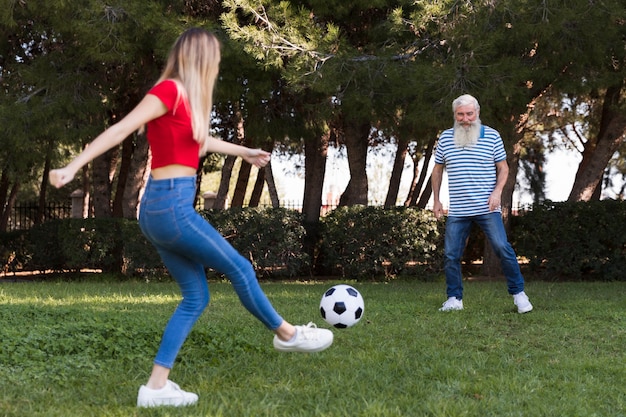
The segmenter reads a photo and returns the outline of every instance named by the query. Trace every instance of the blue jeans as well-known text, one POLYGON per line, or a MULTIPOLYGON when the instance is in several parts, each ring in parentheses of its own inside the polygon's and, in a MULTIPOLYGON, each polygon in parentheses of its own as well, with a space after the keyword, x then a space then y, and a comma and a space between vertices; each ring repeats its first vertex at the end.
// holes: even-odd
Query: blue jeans
POLYGON ((462 300, 463 294, 463 288, 461 268, 461 260, 473 223, 478 224, 485 234, 495 253, 499 257, 503 273, 506 277, 509 294, 514 295, 524 290, 524 281, 515 252, 508 240, 500 212, 492 212, 488 214, 468 217, 448 217, 446 223, 444 254, 444 267, 446 279, 448 297, 455 297, 462 300))
POLYGON ((141 203, 139 217, 139 225, 146 238, 154 245, 170 273, 178 284, 182 294, 182 300, 166 326, 154 363, 171 369, 182 345, 195 323, 208 304, 210 297, 205 271, 205 267, 211 268, 227 276, 244 307, 265 325, 269 330, 274 330, 280 326, 283 320, 273 307, 261 289, 251 263, 237 252, 193 207, 196 188, 196 177, 184 177, 160 180, 149 178, 141 203))

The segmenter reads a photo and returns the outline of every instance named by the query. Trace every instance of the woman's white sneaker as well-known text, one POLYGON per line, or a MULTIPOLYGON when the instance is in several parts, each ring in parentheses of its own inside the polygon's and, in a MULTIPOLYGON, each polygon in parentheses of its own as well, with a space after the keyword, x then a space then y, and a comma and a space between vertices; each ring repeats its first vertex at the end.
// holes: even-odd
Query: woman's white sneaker
POLYGON ((516 305, 518 309, 518 313, 522 314, 525 313, 530 312, 533 308, 532 304, 531 304, 527 295, 523 291, 519 293, 514 295, 513 296, 514 300, 514 304, 516 305))
POLYGON ((449 297, 443 304, 439 311, 448 311, 463 310, 463 302, 455 297, 449 297))
POLYGON ((168 380, 165 386, 161 389, 155 390, 142 385, 139 390, 137 401, 137 407, 148 407, 171 406, 178 407, 192 405, 196 403, 198 399, 198 395, 194 393, 184 391, 175 383, 168 380))
POLYGON ((333 341, 333 333, 327 329, 320 329, 313 323, 311 322, 306 325, 299 326, 295 326, 296 330, 296 334, 292 340, 288 341, 284 341, 280 339, 275 335, 273 340, 273 344, 276 350, 287 352, 319 352, 329 347, 333 341))

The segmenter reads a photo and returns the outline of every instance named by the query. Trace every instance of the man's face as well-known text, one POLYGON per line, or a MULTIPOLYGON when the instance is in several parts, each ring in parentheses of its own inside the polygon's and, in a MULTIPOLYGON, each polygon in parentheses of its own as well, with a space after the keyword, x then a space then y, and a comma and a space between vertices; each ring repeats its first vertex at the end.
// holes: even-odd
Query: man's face
POLYGON ((454 134, 454 142, 457 147, 462 148, 470 147, 476 144, 480 137, 481 129, 479 115, 474 105, 470 104, 457 107, 454 114, 455 119, 454 134))
POLYGON ((455 118, 456 122, 465 128, 471 127, 476 120, 477 120, 479 115, 478 112, 473 105, 469 104, 467 105, 463 105, 458 107, 455 111, 455 118))

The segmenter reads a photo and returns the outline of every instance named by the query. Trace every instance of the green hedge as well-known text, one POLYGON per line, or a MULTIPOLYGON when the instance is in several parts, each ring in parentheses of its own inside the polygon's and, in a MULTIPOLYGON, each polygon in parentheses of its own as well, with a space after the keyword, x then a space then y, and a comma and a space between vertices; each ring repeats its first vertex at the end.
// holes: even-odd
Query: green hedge
POLYGON ((233 208, 226 210, 207 210, 200 212, 231 244, 236 249, 251 261, 258 274, 266 278, 277 277, 293 277, 309 273, 311 266, 310 256, 303 251, 303 244, 305 230, 302 224, 302 214, 296 211, 282 208, 233 208))
POLYGON ((68 219, 51 221, 31 228, 26 235, 25 255, 21 260, 23 268, 28 270, 59 271, 76 271, 82 269, 101 269, 107 272, 133 273, 162 268, 162 264, 158 255, 141 233, 137 221, 117 218, 105 219, 68 219))
MULTIPOLYGON (((201 212, 226 238, 233 246, 252 262, 259 276, 266 278, 287 278, 310 275, 313 270, 316 276, 339 276, 358 280, 386 278, 401 275, 430 276, 441 273, 445 222, 436 222, 430 211, 413 208, 389 208, 355 206, 338 208, 321 219, 319 238, 312 259, 303 247, 305 231, 301 213, 283 208, 211 210, 201 212)), ((512 219, 510 237, 518 255, 528 260, 525 269, 531 275, 551 279, 626 280, 626 202, 605 200, 600 202, 576 203, 543 203, 512 219)), ((30 230, 0 234, 0 261, 5 271, 73 271, 90 268, 130 275, 161 274, 164 268, 157 253, 141 234, 136 220, 118 219, 69 219, 51 221, 34 227, 30 230)), ((480 257, 484 237, 473 230, 465 260, 480 257)))
POLYGON ((528 259, 530 271, 544 278, 559 279, 565 278, 576 279, 626 280, 626 201, 604 200, 600 201, 570 203, 566 202, 559 203, 549 202, 537 205, 522 215, 513 217, 511 239, 518 253, 528 259))
POLYGON ((337 275, 357 279, 364 277, 388 277, 406 273, 416 274, 439 269, 441 265, 441 253, 443 234, 441 228, 441 223, 437 222, 429 211, 414 208, 397 207, 389 209, 378 207, 353 206, 337 208, 322 219, 322 239, 320 245, 320 265, 327 275, 337 275))

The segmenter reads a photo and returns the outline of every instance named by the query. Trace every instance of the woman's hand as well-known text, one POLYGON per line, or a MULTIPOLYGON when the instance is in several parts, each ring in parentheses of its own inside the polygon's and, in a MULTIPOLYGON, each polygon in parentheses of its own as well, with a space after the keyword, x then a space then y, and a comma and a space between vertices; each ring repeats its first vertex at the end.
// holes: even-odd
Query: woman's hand
POLYGON ((259 168, 266 166, 269 162, 272 154, 268 152, 261 149, 247 149, 246 153, 242 156, 245 161, 259 168))
POLYGON ((73 180, 75 174, 76 173, 66 167, 49 171, 49 181, 54 187, 59 188, 65 185, 73 180))

